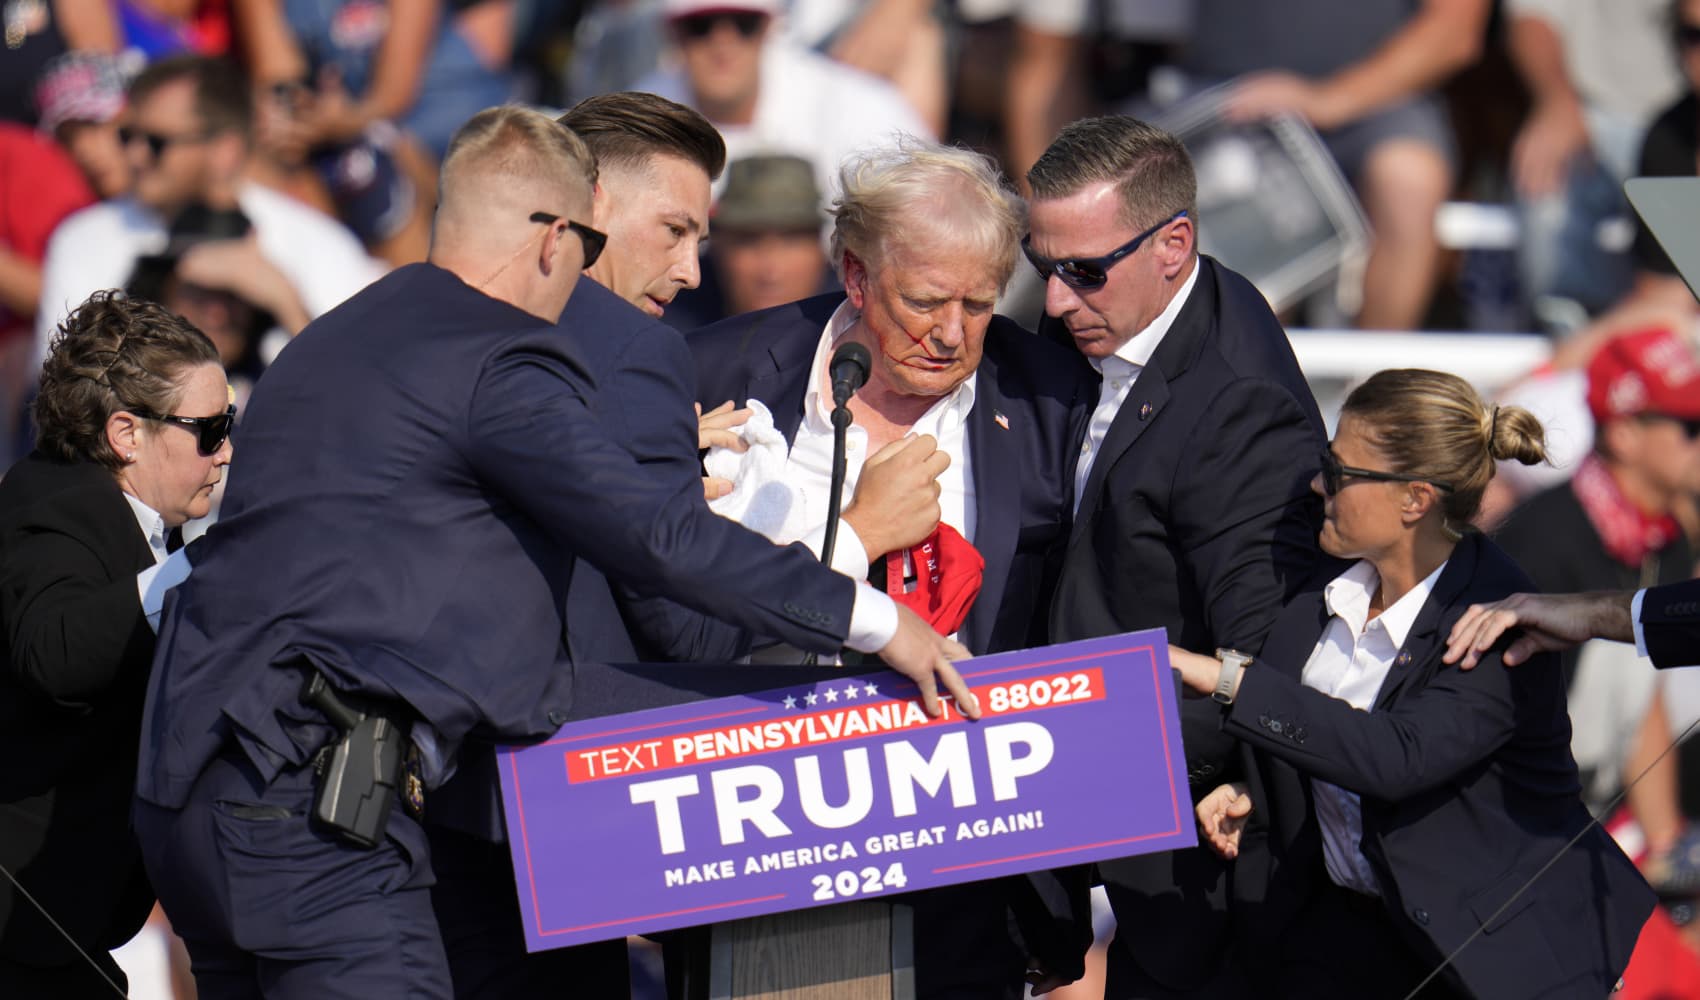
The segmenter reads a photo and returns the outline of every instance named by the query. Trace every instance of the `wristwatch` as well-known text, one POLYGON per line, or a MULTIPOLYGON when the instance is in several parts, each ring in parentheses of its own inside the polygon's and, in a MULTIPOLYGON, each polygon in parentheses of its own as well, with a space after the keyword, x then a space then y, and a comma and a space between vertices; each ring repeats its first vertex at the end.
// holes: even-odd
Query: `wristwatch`
POLYGON ((1218 649, 1215 654, 1222 664, 1217 685, 1211 696, 1214 701, 1224 705, 1232 704, 1241 673, 1254 660, 1251 655, 1232 649, 1218 649))

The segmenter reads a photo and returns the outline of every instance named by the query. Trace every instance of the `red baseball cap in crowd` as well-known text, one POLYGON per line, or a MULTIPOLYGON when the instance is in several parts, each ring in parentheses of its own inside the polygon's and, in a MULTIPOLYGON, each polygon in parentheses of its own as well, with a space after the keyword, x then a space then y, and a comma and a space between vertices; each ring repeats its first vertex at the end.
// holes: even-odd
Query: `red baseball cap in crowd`
POLYGON ((758 13, 771 17, 778 17, 782 11, 782 0, 666 0, 663 7, 664 15, 669 21, 692 16, 719 13, 758 13))
POLYGON ((1658 414, 1684 420, 1700 420, 1700 359, 1689 342, 1668 329, 1660 328, 1629 333, 1612 339, 1594 355, 1588 366, 1588 405, 1596 422, 1645 413, 1658 414))

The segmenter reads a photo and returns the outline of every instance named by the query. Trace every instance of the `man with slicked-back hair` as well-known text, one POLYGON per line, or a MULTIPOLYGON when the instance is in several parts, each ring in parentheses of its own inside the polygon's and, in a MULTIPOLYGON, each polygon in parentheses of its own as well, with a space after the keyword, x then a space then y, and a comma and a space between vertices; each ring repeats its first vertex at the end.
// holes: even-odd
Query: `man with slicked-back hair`
MULTIPOLYGON (((1190 157, 1176 137, 1135 119, 1112 115, 1067 125, 1028 173, 1032 197, 1027 257, 1046 282, 1046 322, 1090 361, 1102 378, 1083 449, 1075 466, 1075 517, 1049 619, 1049 639, 1059 642, 1162 626, 1172 643, 1203 654, 1229 648, 1255 654, 1285 601, 1305 579, 1316 561, 1321 503, 1307 488, 1326 438, 1322 418, 1280 325, 1259 293, 1245 279, 1196 251, 1196 184, 1190 157)), ((1243 996, 1244 986, 1223 977, 1231 876, 1226 865, 1204 848, 1123 859, 1097 866, 1117 916, 1106 996, 1120 999, 1243 996)), ((1193 796, 1205 795, 1240 766, 1240 751, 1220 727, 1210 702, 1187 701, 1180 710, 1193 796)))

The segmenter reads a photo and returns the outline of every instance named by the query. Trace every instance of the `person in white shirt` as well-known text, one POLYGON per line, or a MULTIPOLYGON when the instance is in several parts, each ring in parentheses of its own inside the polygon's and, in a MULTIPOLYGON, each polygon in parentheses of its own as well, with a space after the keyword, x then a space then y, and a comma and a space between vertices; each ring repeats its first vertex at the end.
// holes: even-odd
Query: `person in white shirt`
POLYGON ((238 208, 250 220, 260 253, 287 277, 307 316, 317 317, 382 275, 383 269, 338 222, 297 201, 245 179, 251 140, 251 97, 242 75, 225 62, 197 56, 179 56, 153 63, 132 82, 120 133, 135 182, 128 196, 102 202, 68 217, 51 236, 43 265, 42 296, 37 315, 37 352, 45 359, 53 331, 70 310, 97 289, 126 286, 138 258, 165 250, 170 220, 191 204, 202 203, 213 209, 238 208))
POLYGON ((763 153, 789 153, 803 157, 813 164, 820 190, 833 197, 839 165, 856 151, 889 142, 896 133, 929 139, 937 137, 889 81, 841 64, 772 34, 772 21, 779 12, 778 0, 667 0, 663 9, 679 56, 675 67, 658 71, 640 80, 633 89, 651 92, 694 108, 710 120, 725 138, 728 162, 763 153))
POLYGON ((1414 369, 1377 372, 1349 395, 1312 487, 1327 503, 1320 547, 1351 566, 1286 606, 1256 659, 1230 650, 1213 658, 1171 647, 1170 657, 1188 691, 1213 698, 1224 729, 1256 751, 1247 782, 1220 786, 1196 806, 1202 834, 1225 857, 1238 857, 1236 895, 1262 904, 1240 936, 1247 974, 1275 996, 1348 996, 1356 998, 1606 996, 1618 981, 1654 900, 1652 891, 1584 807, 1570 733, 1564 677, 1558 670, 1456 670, 1443 663, 1447 634, 1470 605, 1526 588, 1527 578, 1505 552, 1468 527, 1499 460, 1533 463, 1544 459, 1541 424, 1524 409, 1488 406, 1457 375, 1414 369), (1266 813, 1266 835, 1243 837, 1252 810, 1266 813))

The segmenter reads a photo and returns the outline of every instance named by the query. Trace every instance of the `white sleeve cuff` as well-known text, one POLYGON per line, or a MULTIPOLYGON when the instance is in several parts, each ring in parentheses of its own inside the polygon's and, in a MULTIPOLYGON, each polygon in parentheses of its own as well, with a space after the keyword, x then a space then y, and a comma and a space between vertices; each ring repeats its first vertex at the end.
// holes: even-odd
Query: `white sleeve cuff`
POLYGON ((1633 598, 1630 611, 1632 622, 1633 636, 1637 654, 1642 657, 1647 657, 1649 654, 1646 646, 1644 632, 1641 619, 1642 607, 1647 590, 1644 588, 1637 591, 1633 598))
POLYGON ((186 549, 180 549, 165 560, 137 574, 137 583, 142 609, 151 628, 157 633, 165 594, 188 577, 191 568, 186 549))
MULTIPOLYGON (((864 545, 853 527, 841 518, 838 523, 838 534, 835 542, 831 569, 859 581, 866 581, 869 571, 869 562, 864 545)), ((825 529, 824 525, 800 539, 818 558, 824 545, 825 529)))
POLYGON ((847 647, 863 653, 876 653, 890 643, 896 634, 899 621, 896 603, 886 594, 863 582, 858 582, 852 612, 850 627, 846 642, 847 647))

